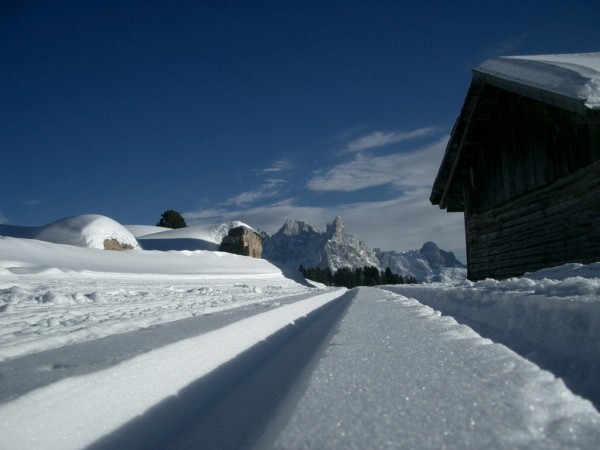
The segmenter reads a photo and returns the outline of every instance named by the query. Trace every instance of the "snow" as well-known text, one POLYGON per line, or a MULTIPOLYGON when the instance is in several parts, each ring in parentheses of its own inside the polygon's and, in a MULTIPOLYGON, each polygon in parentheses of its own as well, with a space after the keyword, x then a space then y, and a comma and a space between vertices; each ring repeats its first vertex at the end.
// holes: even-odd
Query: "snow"
POLYGON ((207 250, 214 251, 218 250, 223 237, 227 236, 230 229, 242 226, 254 230, 252 227, 240 221, 233 221, 220 224, 204 225, 194 226, 177 229, 172 229, 154 226, 129 225, 125 227, 134 234, 142 246, 146 250, 159 250, 163 251, 176 250, 207 250))
POLYGON ((598 347, 600 340, 600 263, 587 265, 571 264, 501 281, 490 279, 474 283, 466 282, 461 286, 443 286, 429 285, 388 287, 394 292, 413 298, 466 324, 481 334, 503 344, 559 376, 576 392, 585 396, 600 406, 600 387, 597 381, 600 377, 600 353, 598 347))
POLYGON ((494 58, 486 61, 475 70, 486 73, 508 80, 536 87, 540 89, 583 101, 586 107, 593 109, 600 109, 600 53, 586 53, 578 54, 519 56, 494 58))
POLYGON ((50 270, 55 272, 59 269, 65 271, 85 271, 150 274, 190 275, 215 274, 270 274, 281 273, 280 270, 265 260, 254 260, 244 257, 220 252, 198 251, 174 251, 170 252, 150 251, 137 251, 109 252, 102 250, 77 247, 71 245, 53 244, 45 241, 29 240, 0 236, 0 271, 23 274, 50 270))
POLYGON ((225 327, 145 353, 115 366, 89 375, 67 378, 42 389, 24 395, 0 409, 0 422, 3 444, 8 448, 34 449, 47 448, 78 449, 88 445, 144 412, 165 398, 177 395, 178 391, 245 351, 250 347, 339 296, 342 289, 312 297, 305 301, 291 304, 242 320, 225 327))
POLYGON ((318 448, 599 448, 600 439, 600 396, 596 381, 600 373, 600 264, 570 264, 507 280, 361 288, 350 291, 315 287, 286 275, 267 261, 212 251, 143 251, 144 236, 155 235, 164 241, 186 239, 210 241, 211 229, 170 230, 128 225, 127 229, 143 243, 140 250, 113 252, 88 247, 118 227, 95 215, 46 226, 45 240, 36 239, 37 228, 3 226, 0 230, 0 407, 0 448, 318 448))
POLYGON ((134 235, 122 225, 110 218, 99 215, 82 215, 59 220, 42 227, 19 227, 0 225, 0 235, 24 237, 55 243, 72 245, 89 248, 104 249, 104 241, 113 239, 122 244, 136 248, 140 247, 134 235))
POLYGON ((600 417, 591 405, 570 393, 561 381, 502 346, 483 338, 467 327, 408 297, 361 287, 330 344, 310 378, 307 389, 291 413, 291 417, 282 430, 276 430, 274 440, 265 439, 266 448, 340 448, 346 449, 419 448, 594 448, 600 443, 600 417))

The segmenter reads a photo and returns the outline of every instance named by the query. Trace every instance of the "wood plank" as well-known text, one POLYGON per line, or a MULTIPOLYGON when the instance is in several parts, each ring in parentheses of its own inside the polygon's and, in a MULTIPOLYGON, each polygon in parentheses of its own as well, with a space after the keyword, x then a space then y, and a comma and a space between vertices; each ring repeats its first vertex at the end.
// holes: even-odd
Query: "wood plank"
POLYGON ((467 237, 469 276, 474 279, 490 276, 513 276, 538 268, 570 262, 591 262, 600 261, 600 162, 596 162, 588 167, 558 181, 485 213, 468 216, 465 222, 467 237))

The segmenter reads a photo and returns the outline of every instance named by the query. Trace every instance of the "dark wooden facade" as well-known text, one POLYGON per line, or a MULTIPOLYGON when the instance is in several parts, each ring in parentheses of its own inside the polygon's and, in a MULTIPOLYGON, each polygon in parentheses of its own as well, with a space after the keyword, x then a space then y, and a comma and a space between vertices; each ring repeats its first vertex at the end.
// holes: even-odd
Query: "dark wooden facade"
POLYGON ((474 280, 491 277, 500 279, 570 262, 588 263, 600 261, 600 110, 584 107, 582 102, 546 92, 535 96, 535 90, 475 72, 464 106, 456 123, 432 191, 431 202, 449 210, 464 212, 467 249, 468 278, 474 280))

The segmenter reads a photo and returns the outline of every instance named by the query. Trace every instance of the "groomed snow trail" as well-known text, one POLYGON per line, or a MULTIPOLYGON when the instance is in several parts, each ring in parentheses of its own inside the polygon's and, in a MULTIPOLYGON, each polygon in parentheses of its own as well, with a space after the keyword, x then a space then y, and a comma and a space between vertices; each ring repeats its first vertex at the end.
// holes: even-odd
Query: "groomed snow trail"
POLYGON ((273 335, 314 311, 335 300, 344 293, 345 289, 336 289, 241 320, 225 327, 142 354, 110 368, 86 375, 67 378, 40 389, 32 391, 0 407, 0 447, 8 449, 73 449, 82 448, 107 435, 166 399, 176 397, 181 390, 242 354, 257 343, 268 339, 273 335))
POLYGON ((571 393, 560 380, 501 345, 482 338, 469 328, 412 299, 374 288, 360 288, 330 344, 307 382, 307 388, 297 405, 287 411, 287 424, 275 423, 256 448, 306 449, 341 448, 345 449, 448 448, 464 449, 501 448, 543 449, 552 448, 600 448, 600 416, 589 402, 571 393))
POLYGON ((188 339, 178 341, 89 374, 67 378, 29 392, 0 406, 0 449, 182 449, 197 448, 314 449, 410 449, 414 448, 491 449, 600 448, 600 415, 589 402, 569 391, 561 380, 503 346, 483 338, 470 328, 412 299, 376 287, 324 292, 257 314, 188 339))

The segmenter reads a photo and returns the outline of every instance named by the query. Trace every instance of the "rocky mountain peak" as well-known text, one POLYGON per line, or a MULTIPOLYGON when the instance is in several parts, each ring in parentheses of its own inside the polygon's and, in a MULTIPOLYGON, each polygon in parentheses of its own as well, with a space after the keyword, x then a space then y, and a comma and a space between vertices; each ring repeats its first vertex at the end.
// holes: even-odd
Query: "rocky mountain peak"
POLYGON ((267 236, 263 242, 263 258, 279 265, 294 269, 302 265, 306 268, 318 267, 329 268, 334 271, 342 267, 354 268, 368 266, 373 266, 382 269, 389 267, 394 273, 413 276, 420 281, 444 281, 465 279, 466 273, 464 265, 457 260, 452 253, 442 250, 433 242, 426 242, 420 249, 403 252, 372 250, 355 236, 347 232, 342 220, 338 215, 327 227, 325 232, 321 232, 304 222, 297 220, 287 220, 282 228, 272 236, 267 236))
POLYGON ((465 266, 461 262, 457 260, 452 252, 448 252, 440 249, 434 242, 429 241, 424 243, 422 247, 418 252, 423 255, 433 269, 438 269, 444 267, 456 267, 460 268, 465 266))
POLYGON ((333 222, 327 224, 326 233, 329 238, 338 237, 343 237, 345 234, 345 227, 342 220, 340 216, 336 216, 333 222))
POLYGON ((422 246, 420 250, 420 253, 426 254, 427 253, 432 253, 439 252, 439 248, 437 244, 431 241, 426 241, 422 246))
POLYGON ((288 219, 280 231, 283 235, 287 236, 291 236, 298 235, 304 233, 311 233, 315 232, 314 228, 305 222, 294 219, 288 219))
POLYGON ((273 262, 296 268, 301 264, 307 267, 328 267, 335 271, 341 267, 349 267, 378 266, 378 262, 376 256, 367 246, 354 236, 347 233, 341 218, 337 216, 333 222, 328 224, 325 232, 318 231, 311 226, 303 222, 295 220, 288 220, 278 232, 263 242, 263 257, 273 262))

